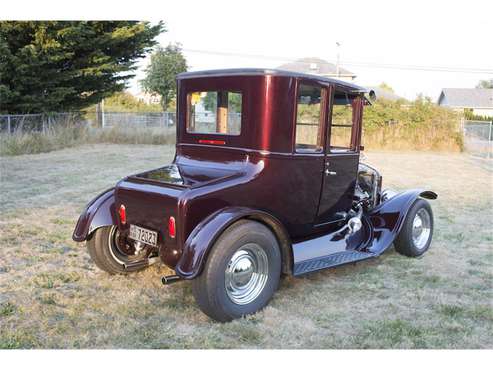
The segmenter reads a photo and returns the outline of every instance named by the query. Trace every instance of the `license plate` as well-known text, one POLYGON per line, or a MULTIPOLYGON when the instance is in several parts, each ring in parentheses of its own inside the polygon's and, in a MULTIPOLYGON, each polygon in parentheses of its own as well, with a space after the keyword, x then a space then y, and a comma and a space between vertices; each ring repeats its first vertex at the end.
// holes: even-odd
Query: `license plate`
POLYGON ((157 232, 150 230, 134 225, 131 224, 130 227, 129 234, 129 238, 133 239, 134 240, 139 241, 152 246, 156 246, 157 244, 157 232))

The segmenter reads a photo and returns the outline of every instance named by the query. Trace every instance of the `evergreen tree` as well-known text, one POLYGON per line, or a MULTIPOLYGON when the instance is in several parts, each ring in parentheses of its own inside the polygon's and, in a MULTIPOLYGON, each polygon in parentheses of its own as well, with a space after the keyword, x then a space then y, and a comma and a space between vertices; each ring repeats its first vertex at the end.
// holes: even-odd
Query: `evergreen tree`
POLYGON ((0 26, 0 112, 13 113, 46 112, 78 110, 99 102, 104 98, 124 89, 126 81, 133 76, 136 61, 144 56, 155 44, 154 38, 166 29, 162 22, 152 26, 148 22, 126 21, 43 21, 35 22, 1 21, 0 26))

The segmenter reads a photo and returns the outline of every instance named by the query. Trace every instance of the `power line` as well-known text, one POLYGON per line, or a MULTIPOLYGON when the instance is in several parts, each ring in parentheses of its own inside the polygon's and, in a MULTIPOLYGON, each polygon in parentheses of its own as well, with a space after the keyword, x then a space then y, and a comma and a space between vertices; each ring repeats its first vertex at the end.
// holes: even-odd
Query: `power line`
MULTIPOLYGON (((392 69, 398 70, 421 71, 438 72, 461 73, 486 74, 493 74, 493 69, 489 68, 463 67, 439 66, 411 65, 405 65, 385 63, 359 62, 355 61, 340 61, 339 64, 346 66, 351 66, 369 68, 392 69)), ((292 58, 277 56, 269 56, 254 54, 250 54, 227 52, 205 50, 193 49, 183 49, 184 52, 208 55, 217 55, 231 57, 253 58, 255 59, 272 60, 290 62, 304 63, 292 58)), ((326 63, 322 62, 318 64, 334 64, 338 62, 330 60, 326 63)), ((308 64, 311 62, 305 62, 308 64)))

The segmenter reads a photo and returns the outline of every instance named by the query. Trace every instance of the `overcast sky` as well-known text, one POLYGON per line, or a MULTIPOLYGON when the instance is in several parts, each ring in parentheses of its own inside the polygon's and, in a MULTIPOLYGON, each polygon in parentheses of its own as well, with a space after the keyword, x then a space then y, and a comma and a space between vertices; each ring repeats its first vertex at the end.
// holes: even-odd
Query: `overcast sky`
MULTIPOLYGON (((421 92, 436 99, 442 87, 474 87, 480 79, 493 78, 493 74, 401 70, 344 65, 345 60, 350 62, 440 67, 488 69, 493 70, 493 8, 492 1, 397 1, 326 1, 322 2, 298 1, 265 1, 244 0, 235 2, 214 3, 210 1, 176 1, 165 3, 151 14, 140 9, 137 13, 142 18, 146 13, 151 20, 164 19, 169 31, 158 38, 162 46, 172 42, 181 42, 191 70, 240 67, 276 67, 286 61, 282 59, 249 58, 201 54, 188 51, 193 49, 294 59, 304 57, 320 57, 333 62, 336 58, 336 42, 340 42, 342 66, 357 74, 356 84, 373 85, 385 82, 393 87, 398 94, 411 99, 421 92)), ((137 81, 131 81, 132 90, 136 90, 137 81)), ((143 78, 140 71, 138 78, 143 78)))

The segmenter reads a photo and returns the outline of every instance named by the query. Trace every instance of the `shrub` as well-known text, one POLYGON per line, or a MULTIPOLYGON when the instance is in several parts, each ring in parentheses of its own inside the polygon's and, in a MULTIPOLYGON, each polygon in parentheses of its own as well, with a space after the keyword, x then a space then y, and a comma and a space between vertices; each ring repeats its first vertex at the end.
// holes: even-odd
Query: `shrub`
MULTIPOLYGON (((409 102, 404 100, 394 101, 379 99, 370 106, 365 107, 363 115, 363 143, 367 149, 404 150, 457 151, 462 151, 464 147, 462 134, 460 130, 460 115, 452 110, 437 106, 428 99, 420 97, 415 101, 409 102)), ((298 114, 303 122, 318 122, 319 106, 302 106, 302 110, 298 114)), ((337 105, 332 118, 333 122, 350 121, 351 110, 337 105)), ((316 136, 317 124, 305 126, 296 134, 304 135, 305 142, 316 136)), ((341 136, 348 133, 340 130, 333 130, 332 143, 345 144, 348 138, 341 136)))
POLYGON ((364 133, 363 137, 365 146, 369 149, 415 150, 450 151, 462 151, 464 147, 462 134, 460 130, 460 115, 449 109, 437 106, 427 98, 418 97, 414 102, 398 101, 378 100, 371 106, 365 108, 364 115, 364 133))

